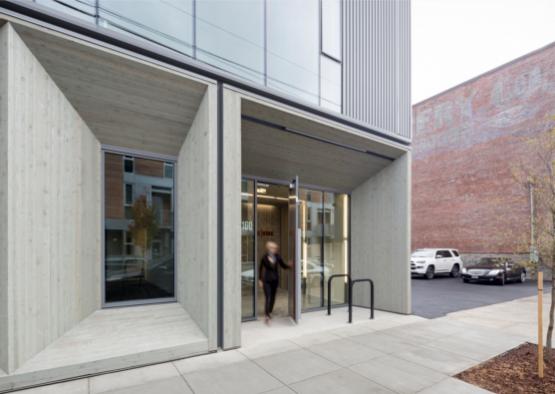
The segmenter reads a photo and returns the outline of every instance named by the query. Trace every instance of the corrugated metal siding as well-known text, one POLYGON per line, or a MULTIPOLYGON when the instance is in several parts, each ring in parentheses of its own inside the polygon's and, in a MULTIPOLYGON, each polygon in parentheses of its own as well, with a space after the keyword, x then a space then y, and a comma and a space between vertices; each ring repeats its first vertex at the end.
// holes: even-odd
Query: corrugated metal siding
POLYGON ((343 0, 343 114, 407 138, 411 137, 410 55, 410 54, 410 0, 343 0))

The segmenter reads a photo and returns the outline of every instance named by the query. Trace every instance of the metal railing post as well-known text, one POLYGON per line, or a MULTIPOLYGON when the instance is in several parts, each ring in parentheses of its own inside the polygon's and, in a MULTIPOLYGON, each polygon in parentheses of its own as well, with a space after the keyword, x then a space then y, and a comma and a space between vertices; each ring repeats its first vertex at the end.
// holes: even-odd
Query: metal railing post
POLYGON ((327 283, 328 289, 328 294, 327 311, 327 315, 331 315, 331 298, 332 300, 331 293, 331 284, 333 279, 339 277, 346 277, 348 278, 349 290, 349 304, 351 299, 350 296, 350 291, 351 279, 349 274, 334 274, 336 275, 331 275, 328 279, 328 285, 327 283))
POLYGON ((349 290, 350 295, 349 316, 349 323, 353 322, 352 321, 352 287, 353 289, 355 283, 360 282, 368 282, 370 285, 370 319, 374 319, 374 285, 372 280, 370 279, 356 279, 351 281, 350 292, 349 290))
POLYGON ((353 301, 352 292, 354 282, 349 280, 348 302, 348 323, 352 323, 352 299, 353 301))

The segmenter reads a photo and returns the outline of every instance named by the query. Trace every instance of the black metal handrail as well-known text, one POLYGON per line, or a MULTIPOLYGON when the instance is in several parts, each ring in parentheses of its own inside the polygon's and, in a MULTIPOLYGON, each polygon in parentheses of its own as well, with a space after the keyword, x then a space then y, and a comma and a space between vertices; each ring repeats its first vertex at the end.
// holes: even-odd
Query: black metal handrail
POLYGON ((374 285, 372 280, 367 278, 365 279, 359 279, 351 280, 349 283, 349 323, 352 323, 352 297, 354 283, 355 284, 359 282, 366 282, 370 283, 370 319, 374 319, 374 285))
POLYGON ((350 287, 351 279, 349 274, 333 274, 335 275, 331 275, 328 279, 328 295, 327 314, 331 316, 331 302, 332 298, 331 287, 332 280, 335 278, 342 277, 346 277, 348 278, 349 288, 350 290, 350 287))

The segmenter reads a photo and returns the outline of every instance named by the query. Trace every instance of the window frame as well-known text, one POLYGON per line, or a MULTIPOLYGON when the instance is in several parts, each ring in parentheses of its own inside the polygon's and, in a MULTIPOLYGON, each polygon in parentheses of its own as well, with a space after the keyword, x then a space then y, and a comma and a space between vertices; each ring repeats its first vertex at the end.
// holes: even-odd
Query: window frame
POLYGON ((444 249, 446 250, 437 250, 436 253, 436 259, 439 258, 452 258, 453 256, 450 250, 444 249))
POLYGON ((339 4, 339 54, 339 58, 334 55, 329 53, 324 50, 324 36, 323 34, 325 26, 324 25, 324 8, 323 4, 324 0, 320 0, 320 17, 319 15, 320 23, 320 54, 342 65, 343 51, 343 7, 342 0, 337 0, 339 4))
POLYGON ((135 162, 134 157, 128 156, 129 155, 125 155, 122 157, 122 161, 123 171, 125 173, 134 174, 135 172, 135 162), (126 162, 131 162, 132 170, 133 171, 126 171, 126 162))
MULTIPOLYGON (((106 222, 106 206, 105 185, 106 181, 105 166, 105 154, 112 154, 122 155, 122 174, 126 173, 123 164, 123 159, 127 156, 132 156, 133 159, 138 158, 173 163, 174 167, 172 196, 173 212, 172 211, 174 227, 173 229, 174 239, 178 239, 178 229, 175 225, 178 208, 177 200, 175 199, 178 182, 177 165, 177 157, 169 155, 159 154, 109 145, 101 145, 101 152, 100 168, 101 178, 101 259, 99 268, 100 272, 101 309, 142 305, 160 304, 177 302, 177 297, 178 271, 176 268, 180 257, 178 249, 174 246, 173 257, 174 255, 174 292, 173 297, 158 298, 110 302, 106 302, 106 274, 105 270, 106 260, 105 242, 106 222)), ((124 250, 126 240, 124 237, 124 250)), ((125 204, 125 192, 123 201, 125 204)), ((126 237, 125 230, 123 236, 126 237)))

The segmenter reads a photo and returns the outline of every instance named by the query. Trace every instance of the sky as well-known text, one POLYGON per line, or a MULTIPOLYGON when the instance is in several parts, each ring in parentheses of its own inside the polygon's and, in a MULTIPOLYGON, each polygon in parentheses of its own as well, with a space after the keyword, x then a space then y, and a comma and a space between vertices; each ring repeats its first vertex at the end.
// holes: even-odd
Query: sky
POLYGON ((555 41, 555 0, 412 0, 412 102, 416 103, 518 57, 555 41))

